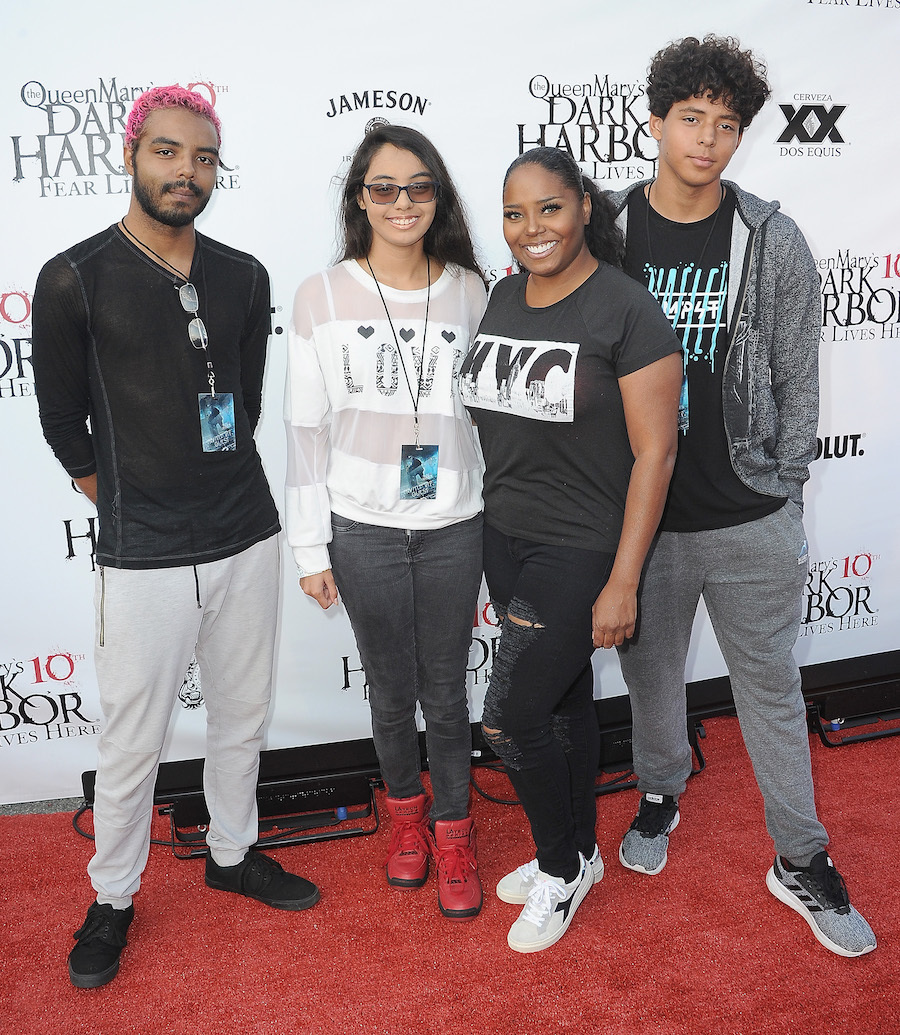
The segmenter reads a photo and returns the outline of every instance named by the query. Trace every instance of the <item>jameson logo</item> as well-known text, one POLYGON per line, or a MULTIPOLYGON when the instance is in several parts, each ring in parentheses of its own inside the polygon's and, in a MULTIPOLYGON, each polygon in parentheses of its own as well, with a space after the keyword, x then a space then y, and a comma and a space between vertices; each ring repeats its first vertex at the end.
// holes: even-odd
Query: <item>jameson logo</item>
POLYGON ((823 322, 821 336, 823 342, 852 342, 893 338, 900 338, 900 255, 851 255, 848 249, 834 256, 816 260, 820 278, 823 307, 823 322))
POLYGON ((326 117, 331 118, 351 112, 361 110, 383 109, 421 115, 425 114, 426 107, 431 103, 429 99, 409 92, 392 89, 377 89, 373 88, 341 94, 328 100, 326 107, 326 117))
POLYGON ((537 121, 518 124, 518 145, 520 154, 536 146, 550 146, 565 150, 575 158, 586 175, 611 185, 654 175, 657 148, 648 128, 644 84, 615 82, 598 75, 583 81, 556 82, 538 73, 529 80, 528 93, 545 106, 537 121))
MULTIPOLYGON (((36 181, 40 198, 68 198, 130 193, 130 181, 123 164, 123 148, 126 119, 133 102, 153 84, 123 85, 114 77, 107 79, 100 77, 95 84, 77 88, 55 88, 34 80, 24 83, 19 92, 20 102, 32 112, 33 130, 10 136, 13 182, 36 181)), ((229 88, 205 82, 190 82, 185 87, 195 91, 215 106, 216 96, 229 88)), ((236 176, 220 175, 216 185, 227 189, 237 187, 236 176)), ((221 166, 225 173, 232 173, 231 169, 221 166)))

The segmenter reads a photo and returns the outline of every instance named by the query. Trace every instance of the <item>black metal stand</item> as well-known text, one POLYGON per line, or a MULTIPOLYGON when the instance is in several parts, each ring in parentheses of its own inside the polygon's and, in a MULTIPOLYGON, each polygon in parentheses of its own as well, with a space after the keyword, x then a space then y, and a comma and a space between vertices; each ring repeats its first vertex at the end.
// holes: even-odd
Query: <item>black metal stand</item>
POLYGON ((884 715, 878 714, 855 716, 848 719, 837 720, 824 718, 817 703, 807 705, 807 720, 810 730, 818 735, 821 741, 826 747, 833 748, 900 735, 900 725, 836 737, 828 736, 851 726, 871 725, 900 717, 900 713, 884 715))
MULTIPOLYGON (((697 775, 706 768, 706 762, 699 742, 706 737, 706 731, 701 720, 688 718, 688 736, 694 757, 691 776, 697 775)), ((639 780, 630 767, 622 770, 611 769, 615 772, 620 772, 619 776, 595 784, 595 795, 599 797, 613 792, 635 788, 639 780)), ((606 767, 601 767, 601 772, 607 772, 606 767)))
MULTIPOLYGON (((305 811, 289 811, 284 807, 302 802, 288 785, 269 792, 262 786, 258 789, 259 821, 259 838, 253 847, 258 849, 277 848, 318 841, 335 840, 374 834, 379 828, 380 822, 374 791, 381 781, 356 776, 341 779, 334 785, 320 791, 317 797, 329 807, 305 811), (358 821, 370 818, 372 822, 363 826, 358 821)), ((206 839, 209 818, 201 795, 161 806, 157 812, 170 818, 170 846, 177 859, 201 858, 207 854, 206 839)))

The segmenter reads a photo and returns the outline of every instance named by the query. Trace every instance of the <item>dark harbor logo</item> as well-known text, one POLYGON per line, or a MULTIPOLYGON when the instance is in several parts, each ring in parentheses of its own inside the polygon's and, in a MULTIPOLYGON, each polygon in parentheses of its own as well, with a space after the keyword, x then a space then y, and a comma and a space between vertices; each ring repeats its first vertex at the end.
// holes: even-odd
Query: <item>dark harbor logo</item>
POLYGON ((32 295, 16 287, 0 292, 0 402, 34 396, 34 383, 31 358, 31 317, 32 295))
POLYGON ((99 721, 86 714, 81 694, 77 690, 76 668, 86 659, 84 654, 57 652, 29 659, 0 662, 0 750, 26 746, 36 743, 98 735, 101 729, 99 721))
MULTIPOLYGON (((13 182, 36 182, 40 198, 71 198, 130 193, 130 179, 123 165, 123 150, 126 119, 133 103, 152 83, 136 85, 122 83, 114 76, 79 88, 57 88, 34 80, 24 83, 19 92, 19 100, 30 111, 28 131, 10 137, 13 182)), ((215 106, 219 95, 228 91, 228 87, 200 81, 184 84, 215 106)), ((224 189, 237 189, 240 183, 232 168, 221 165, 216 187, 224 189)))
POLYGON ((556 147, 572 155, 586 175, 610 187, 654 176, 658 147, 647 128, 648 113, 644 96, 646 87, 642 82, 628 83, 612 82, 609 77, 596 74, 582 82, 553 82, 546 75, 536 74, 528 82, 529 95, 544 106, 536 121, 518 124, 518 154, 538 146, 556 147))
POLYGON ((832 103, 831 94, 811 94, 799 93, 794 95, 793 102, 779 105, 787 124, 776 142, 780 145, 779 151, 780 157, 799 157, 836 158, 841 156, 845 141, 837 124, 848 106, 832 103))
MULTIPOLYGON (((89 562, 91 572, 96 571, 97 523, 97 518, 95 514, 86 518, 72 519, 63 519, 64 534, 66 546, 65 558, 68 562, 76 558, 89 562)), ((79 491, 72 481, 73 492, 79 491)))
POLYGON ((486 688, 490 678, 500 641, 499 623, 493 610, 493 605, 489 602, 480 603, 473 624, 473 634, 467 666, 470 687, 482 685, 486 688))
POLYGON ((851 255, 849 249, 834 256, 816 260, 820 279, 823 307, 822 342, 856 342, 900 338, 900 255, 851 255))
MULTIPOLYGON (((473 620, 473 631, 467 664, 467 682, 470 689, 480 686, 485 688, 489 681, 493 664, 499 644, 500 635, 492 604, 481 600, 473 620)), ((368 702, 368 684, 363 666, 357 654, 341 656, 341 680, 339 688, 341 691, 360 690, 362 702, 368 702)))
POLYGON ((429 99, 415 93, 389 88, 367 88, 362 90, 343 93, 328 100, 326 104, 326 117, 331 118, 357 111, 383 111, 416 115, 424 115, 427 108, 433 103, 429 99))
POLYGON ((871 572, 881 559, 879 554, 863 552, 842 557, 811 562, 804 594, 800 636, 817 636, 840 632, 858 631, 876 627, 879 623, 878 609, 872 598, 871 572))
POLYGON ((900 9, 900 0, 806 0, 807 5, 843 7, 867 8, 872 9, 892 9, 896 10, 900 9))

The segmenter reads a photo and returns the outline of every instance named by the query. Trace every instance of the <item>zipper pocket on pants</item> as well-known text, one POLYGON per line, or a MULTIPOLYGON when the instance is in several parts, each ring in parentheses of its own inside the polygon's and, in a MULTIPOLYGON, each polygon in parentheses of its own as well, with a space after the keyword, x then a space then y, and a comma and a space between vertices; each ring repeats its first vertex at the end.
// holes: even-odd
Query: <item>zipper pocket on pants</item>
POLYGON ((101 585, 100 590, 99 629, 99 646, 104 646, 105 636, 105 569, 101 564, 99 571, 101 585))

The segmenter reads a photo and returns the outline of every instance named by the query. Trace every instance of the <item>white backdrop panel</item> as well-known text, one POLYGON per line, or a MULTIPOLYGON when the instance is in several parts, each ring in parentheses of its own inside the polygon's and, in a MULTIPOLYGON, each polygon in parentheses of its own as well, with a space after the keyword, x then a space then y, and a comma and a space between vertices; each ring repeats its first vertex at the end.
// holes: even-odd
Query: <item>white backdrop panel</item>
MULTIPOLYGON (((6 231, 0 265, 0 432, 9 500, 2 513, 4 620, 0 629, 0 802, 78 794, 82 771, 94 768, 100 715, 92 663, 92 508, 70 486, 40 436, 30 365, 30 297, 38 270, 50 255, 116 221, 125 212, 127 183, 121 168, 121 120, 140 89, 175 81, 199 89, 215 103, 225 126, 221 187, 201 221, 204 232, 260 256, 272 273, 274 326, 259 443, 277 502, 282 494, 284 451, 281 406, 286 322, 296 284, 334 257, 335 198, 349 156, 372 117, 413 125, 430 135, 448 161, 468 205, 485 266, 495 279, 509 263, 498 216, 501 174, 520 149, 538 142, 572 147, 586 172, 611 188, 652 173, 656 148, 647 135, 643 84, 649 55, 672 38, 713 32, 737 35, 769 62, 773 97, 748 132, 728 174, 762 197, 776 197, 805 230, 824 277, 822 449, 807 495, 812 568, 797 656, 804 665, 897 649, 900 612, 900 575, 894 447, 900 429, 893 388, 898 382, 900 206, 890 179, 900 144, 884 127, 883 100, 892 96, 900 27, 899 0, 731 0, 673 5, 663 0, 546 4, 530 0, 511 5, 458 0, 454 7, 392 8, 351 0, 323 7, 283 2, 221 3, 180 36, 164 16, 99 0, 82 6, 47 0, 37 16, 21 4, 6 13, 0 84, 0 202, 6 231)), ((302 595, 286 562, 273 712, 266 745, 273 748, 367 737, 370 721, 355 643, 343 612, 324 614, 302 595)), ((470 682, 473 719, 480 715, 495 633, 483 598, 473 624, 470 682)), ((195 757, 203 753, 203 710, 187 692, 173 723, 165 758, 195 757)), ((724 666, 702 608, 689 661, 689 680, 722 675, 724 666)), ((614 656, 596 655, 597 696, 625 692, 614 656)))

